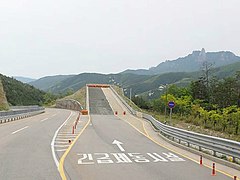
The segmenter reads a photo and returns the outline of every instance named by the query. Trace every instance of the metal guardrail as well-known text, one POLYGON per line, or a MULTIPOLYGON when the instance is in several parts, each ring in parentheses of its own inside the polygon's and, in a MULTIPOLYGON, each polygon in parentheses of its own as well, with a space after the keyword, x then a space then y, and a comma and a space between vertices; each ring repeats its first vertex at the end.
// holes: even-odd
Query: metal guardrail
POLYGON ((46 110, 42 107, 36 106, 28 106, 30 107, 25 106, 21 106, 22 109, 19 109, 20 107, 19 105, 18 107, 12 108, 11 107, 12 111, 1 111, 0 114, 0 124, 21 119, 35 115, 39 114, 44 112, 46 110), (14 110, 14 109, 18 109, 18 110, 14 110))
MULTIPOLYGON (((151 122, 154 127, 163 135, 168 138, 172 140, 176 140, 179 142, 177 143, 186 144, 187 147, 193 146, 197 146, 199 151, 202 151, 203 149, 210 150, 212 151, 214 156, 217 156, 217 152, 223 155, 229 156, 233 158, 233 162, 236 162, 236 160, 240 161, 240 142, 230 140, 201 134, 177 128, 164 124, 158 121, 150 115, 142 113, 142 117, 147 120, 151 122)), ((133 115, 136 115, 136 111, 134 112, 131 107, 129 109, 129 105, 123 100, 123 98, 118 95, 115 90, 111 87, 111 88, 120 100, 129 110, 133 115)))
POLYGON ((111 85, 110 88, 113 92, 120 100, 125 106, 131 114, 136 115, 137 112, 131 107, 129 105, 115 90, 111 85))

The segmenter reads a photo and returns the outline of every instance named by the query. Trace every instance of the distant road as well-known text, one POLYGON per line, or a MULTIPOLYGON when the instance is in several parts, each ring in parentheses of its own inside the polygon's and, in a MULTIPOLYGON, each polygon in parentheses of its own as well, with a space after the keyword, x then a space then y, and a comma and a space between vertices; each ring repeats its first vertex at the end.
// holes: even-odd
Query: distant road
MULTIPOLYGON (((172 180, 176 179, 179 180, 206 180, 213 179, 224 180, 233 179, 219 173, 217 176, 211 176, 211 172, 209 168, 202 167, 186 158, 160 146, 147 138, 147 134, 143 129, 141 133, 132 127, 125 121, 121 120, 119 117, 124 118, 122 114, 125 109, 115 98, 109 89, 91 88, 89 90, 90 99, 91 119, 90 124, 81 135, 72 149, 66 157, 64 164, 65 172, 67 179, 96 180, 118 180, 122 179, 141 180, 151 179, 152 180, 172 180), (112 109, 117 110, 120 116, 115 116, 112 109), (110 106, 106 102, 110 101, 110 106)), ((131 120, 131 115, 125 115, 126 120, 130 118, 131 120)))
POLYGON ((46 113, 35 116, 28 118, 19 120, 4 124, 0 124, 0 180, 44 180, 42 179, 56 180, 61 179, 58 171, 54 161, 51 149, 51 142, 54 136, 55 132, 62 123, 68 118, 71 113, 70 111, 66 110, 50 109, 46 109, 46 113))

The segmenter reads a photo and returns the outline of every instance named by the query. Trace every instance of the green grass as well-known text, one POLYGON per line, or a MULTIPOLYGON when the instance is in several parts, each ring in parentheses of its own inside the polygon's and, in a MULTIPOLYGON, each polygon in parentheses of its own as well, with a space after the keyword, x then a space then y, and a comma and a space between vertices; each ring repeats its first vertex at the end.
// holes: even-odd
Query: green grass
POLYGON ((112 86, 115 91, 130 105, 130 108, 131 106, 134 110, 142 112, 142 111, 135 103, 134 105, 134 101, 133 103, 129 98, 125 96, 122 90, 122 89, 117 86, 112 86))
POLYGON ((86 105, 86 87, 84 87, 78 90, 78 91, 73 94, 69 96, 64 97, 63 99, 73 99, 79 102, 82 106, 83 107, 87 106, 86 105))

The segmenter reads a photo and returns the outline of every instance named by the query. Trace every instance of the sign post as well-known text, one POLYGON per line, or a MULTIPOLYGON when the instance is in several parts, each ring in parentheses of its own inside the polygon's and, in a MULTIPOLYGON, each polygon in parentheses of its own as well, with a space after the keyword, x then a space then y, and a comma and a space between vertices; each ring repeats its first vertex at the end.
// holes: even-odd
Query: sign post
POLYGON ((170 101, 168 102, 168 106, 170 109, 170 123, 171 125, 172 117, 172 110, 175 106, 175 102, 174 101, 170 101))

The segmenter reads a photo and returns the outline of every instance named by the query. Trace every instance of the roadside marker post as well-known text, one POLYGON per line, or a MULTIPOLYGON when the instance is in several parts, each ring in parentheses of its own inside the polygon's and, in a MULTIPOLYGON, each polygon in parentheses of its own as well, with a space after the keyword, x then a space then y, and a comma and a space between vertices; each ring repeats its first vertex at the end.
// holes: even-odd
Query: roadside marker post
POLYGON ((115 115, 118 115, 118 113, 119 112, 115 111, 115 115))
POLYGON ((75 128, 76 130, 77 126, 77 121, 75 121, 74 129, 75 128))
POLYGON ((72 134, 74 134, 74 127, 73 125, 72 134))
POLYGON ((234 176, 234 180, 237 180, 237 176, 234 176))
POLYGON ((212 176, 216 176, 216 168, 215 163, 213 163, 212 170, 212 176))
POLYGON ((203 158, 201 154, 200 159, 200 165, 204 164, 203 163, 203 158))
POLYGON ((125 112, 124 110, 123 115, 126 115, 126 111, 125 112))

